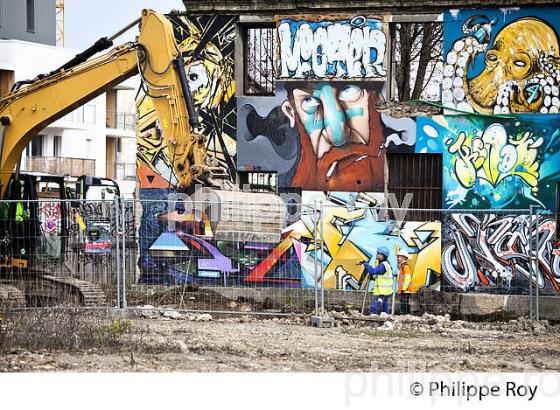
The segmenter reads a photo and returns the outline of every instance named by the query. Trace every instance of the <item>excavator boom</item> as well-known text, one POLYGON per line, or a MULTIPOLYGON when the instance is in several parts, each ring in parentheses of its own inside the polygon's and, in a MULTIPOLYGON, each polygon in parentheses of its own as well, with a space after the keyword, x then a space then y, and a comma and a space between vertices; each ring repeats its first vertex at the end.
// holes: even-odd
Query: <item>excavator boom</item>
POLYGON ((165 16, 149 10, 143 10, 138 41, 118 46, 106 53, 75 65, 67 64, 58 70, 11 93, 0 99, 0 174, 1 194, 3 198, 9 180, 24 148, 46 126, 128 78, 139 73, 145 90, 153 99, 165 142, 174 160, 173 166, 179 180, 179 189, 185 189, 192 183, 192 179, 204 172, 206 157, 204 140, 191 135, 189 123, 193 124, 197 118, 191 105, 181 57, 173 35, 173 27, 165 16))

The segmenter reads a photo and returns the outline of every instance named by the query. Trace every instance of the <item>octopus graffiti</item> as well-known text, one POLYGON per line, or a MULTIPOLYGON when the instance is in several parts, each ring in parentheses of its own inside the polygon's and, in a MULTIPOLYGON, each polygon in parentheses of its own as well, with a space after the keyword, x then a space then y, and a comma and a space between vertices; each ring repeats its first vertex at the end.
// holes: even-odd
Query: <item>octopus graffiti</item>
POLYGON ((520 113, 558 113, 560 108, 559 89, 560 81, 559 54, 559 39, 555 28, 560 25, 560 16, 556 9, 518 9, 448 11, 444 15, 444 79, 442 85, 442 103, 451 110, 447 110, 450 114, 455 110, 491 114, 520 113))
POLYGON ((278 79, 315 79, 338 78, 384 78, 386 74, 386 50, 387 44, 386 25, 381 19, 362 16, 347 17, 343 16, 328 18, 321 18, 314 20, 293 17, 279 18, 277 25, 278 41, 278 79))
POLYGON ((439 119, 430 132, 436 132, 443 145, 443 206, 447 208, 468 209, 526 209, 531 205, 537 205, 547 209, 555 209, 555 196, 556 180, 560 171, 558 141, 560 134, 560 120, 532 115, 519 116, 514 119, 487 119, 456 116, 447 116, 439 119))
MULTIPOLYGON (((207 152, 213 157, 213 166, 219 166, 225 169, 231 179, 235 179, 235 169, 236 143, 235 139, 236 115, 234 68, 234 45, 236 16, 215 16, 211 15, 191 16, 172 14, 167 16, 173 24, 175 37, 185 61, 185 68, 196 110, 199 116, 200 128, 196 131, 205 136, 207 152)), ((178 180, 175 169, 180 168, 173 163, 178 160, 163 142, 153 104, 150 97, 141 92, 137 102, 139 117, 137 128, 137 151, 138 175, 141 189, 150 188, 160 189, 175 188, 178 180)))
POLYGON ((560 250, 555 248, 556 222, 550 218, 541 218, 538 224, 533 216, 533 223, 530 215, 462 214, 452 214, 444 224, 444 245, 442 257, 442 268, 443 272, 442 289, 466 291, 491 291, 503 293, 528 293, 530 280, 544 292, 549 293, 560 292, 560 250), (537 259, 534 263, 530 261, 531 248, 536 251, 537 259))

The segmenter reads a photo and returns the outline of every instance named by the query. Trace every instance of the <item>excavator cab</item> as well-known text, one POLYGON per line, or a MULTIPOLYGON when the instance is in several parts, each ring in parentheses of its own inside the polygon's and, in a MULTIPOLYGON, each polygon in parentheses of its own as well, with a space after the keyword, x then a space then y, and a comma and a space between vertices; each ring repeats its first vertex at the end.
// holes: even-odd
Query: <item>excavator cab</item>
POLYGON ((13 174, 9 182, 1 205, 0 220, 0 244, 1 266, 22 269, 28 269, 31 257, 62 258, 66 247, 67 218, 66 218, 68 206, 64 177, 48 175, 20 173, 19 175, 13 174))
POLYGON ((9 268, 26 269, 29 265, 30 256, 35 251, 36 241, 40 233, 40 229, 38 221, 38 210, 36 201, 35 180, 33 175, 20 174, 19 178, 12 177, 9 181, 0 210, 0 268, 9 268))
POLYGON ((117 182, 107 178, 100 178, 82 175, 76 180, 68 177, 31 173, 20 174, 16 177, 13 173, 0 206, 0 267, 24 269, 28 267, 32 257, 63 261, 68 247, 69 230, 72 218, 71 213, 80 212, 86 202, 113 201, 121 196, 117 182))

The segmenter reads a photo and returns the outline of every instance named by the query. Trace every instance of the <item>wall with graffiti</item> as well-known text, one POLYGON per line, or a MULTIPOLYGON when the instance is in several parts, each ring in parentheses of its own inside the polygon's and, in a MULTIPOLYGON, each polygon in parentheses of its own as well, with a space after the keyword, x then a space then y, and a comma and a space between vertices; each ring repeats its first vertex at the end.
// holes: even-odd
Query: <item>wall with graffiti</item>
POLYGON ((560 116, 522 115, 510 119, 461 116, 443 116, 418 119, 418 149, 425 152, 443 151, 443 207, 458 209, 527 209, 531 204, 551 210, 556 209, 556 183, 560 169, 559 155, 560 129, 560 116))
POLYGON ((375 107, 381 91, 381 83, 348 81, 310 82, 288 81, 276 83, 276 95, 272 97, 238 97, 238 121, 237 138, 239 146, 238 170, 277 171, 280 187, 299 187, 305 190, 354 191, 383 191, 385 151, 414 151, 416 128, 415 119, 407 118, 394 119, 378 112, 375 107))
MULTIPOLYGON (((205 15, 201 16, 167 15, 173 25, 175 37, 185 61, 185 68, 196 110, 199 116, 200 126, 198 132, 207 138, 207 152, 217 160, 217 164, 227 170, 231 180, 235 180, 236 134, 236 113, 234 69, 234 48, 236 16, 225 16, 205 15)), ((149 188, 158 189, 176 188, 177 180, 173 165, 174 158, 163 142, 152 102, 149 96, 141 93, 137 103, 139 113, 137 145, 138 178, 141 190, 149 188)))
POLYGON ((529 279, 544 293, 560 292, 560 252, 555 241, 556 233, 556 221, 552 218, 541 218, 537 226, 536 220, 531 221, 530 215, 518 213, 507 215, 472 213, 450 214, 444 224, 444 245, 442 257, 443 276, 442 288, 455 290, 526 294, 529 290, 529 279), (537 253, 537 260, 532 268, 530 259, 531 245, 537 253))
POLYGON ((277 23, 278 43, 278 79, 294 79, 357 78, 385 78, 386 72, 387 26, 382 19, 362 16, 354 16, 316 17, 280 17, 277 23))
POLYGON ((204 284, 251 286, 315 287, 314 260, 318 257, 318 268, 323 267, 326 287, 350 290, 364 288, 367 282, 361 266, 355 263, 361 260, 373 261, 378 246, 387 246, 391 251, 390 262, 396 267, 396 252, 400 249, 406 249, 411 255, 413 289, 440 284, 441 225, 436 222, 401 222, 381 220, 380 212, 371 207, 377 203, 376 194, 364 193, 332 192, 327 194, 317 193, 306 193, 304 197, 324 200, 322 222, 318 212, 314 214, 312 205, 302 206, 299 219, 285 228, 280 242, 276 244, 245 242, 231 242, 214 240, 211 226, 206 215, 197 211, 182 215, 177 209, 170 209, 167 203, 145 202, 143 225, 147 228, 140 235, 143 240, 141 248, 141 282, 173 284, 195 283, 204 284), (324 237, 324 245, 322 249, 316 247, 314 243, 324 237))
POLYGON ((560 25, 560 14, 557 9, 545 8, 520 8, 485 10, 454 10, 444 13, 444 79, 442 85, 442 101, 444 106, 463 111, 489 114, 518 113, 558 113, 560 108, 559 89, 560 80, 559 61, 560 56, 557 29, 560 25))
POLYGON ((558 9, 522 8, 487 10, 454 10, 444 13, 444 37, 442 99, 445 115, 394 118, 376 109, 386 93, 390 17, 343 15, 328 16, 276 16, 275 95, 234 97, 233 50, 236 16, 171 16, 185 60, 189 79, 210 152, 233 178, 236 171, 276 171, 279 192, 302 192, 303 203, 323 202, 323 233, 310 207, 292 206, 302 211, 291 214, 278 244, 216 241, 205 212, 183 212, 172 202, 149 201, 164 198, 175 188, 172 160, 160 139, 149 97, 139 99, 140 129, 138 156, 141 199, 145 199, 140 230, 140 268, 143 282, 170 283, 198 283, 252 286, 314 287, 315 258, 321 259, 327 288, 362 289, 367 285, 358 259, 372 260, 379 245, 391 249, 390 261, 396 270, 396 250, 404 248, 412 255, 414 289, 441 284, 446 291, 474 292, 525 293, 531 276, 528 255, 529 242, 538 247, 538 259, 532 279, 546 293, 560 292, 560 263, 554 218, 548 216, 533 228, 527 210, 532 204, 554 213, 557 208, 557 184, 560 174, 560 106, 560 55, 557 28, 560 24, 558 9), (437 221, 388 221, 378 208, 386 206, 387 154, 441 154, 443 173, 441 207, 449 210, 437 221), (324 237, 324 248, 316 249, 316 238, 324 237), (480 213, 481 209, 497 211, 480 213))

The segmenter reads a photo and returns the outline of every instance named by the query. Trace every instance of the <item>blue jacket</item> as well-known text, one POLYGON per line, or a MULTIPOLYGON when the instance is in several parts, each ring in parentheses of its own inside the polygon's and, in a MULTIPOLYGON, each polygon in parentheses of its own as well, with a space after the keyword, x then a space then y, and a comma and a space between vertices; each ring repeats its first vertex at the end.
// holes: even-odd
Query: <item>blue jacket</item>
POLYGON ((386 270, 384 264, 380 263, 377 267, 372 267, 369 263, 365 262, 364 261, 363 265, 368 273, 372 276, 385 274, 386 270))

